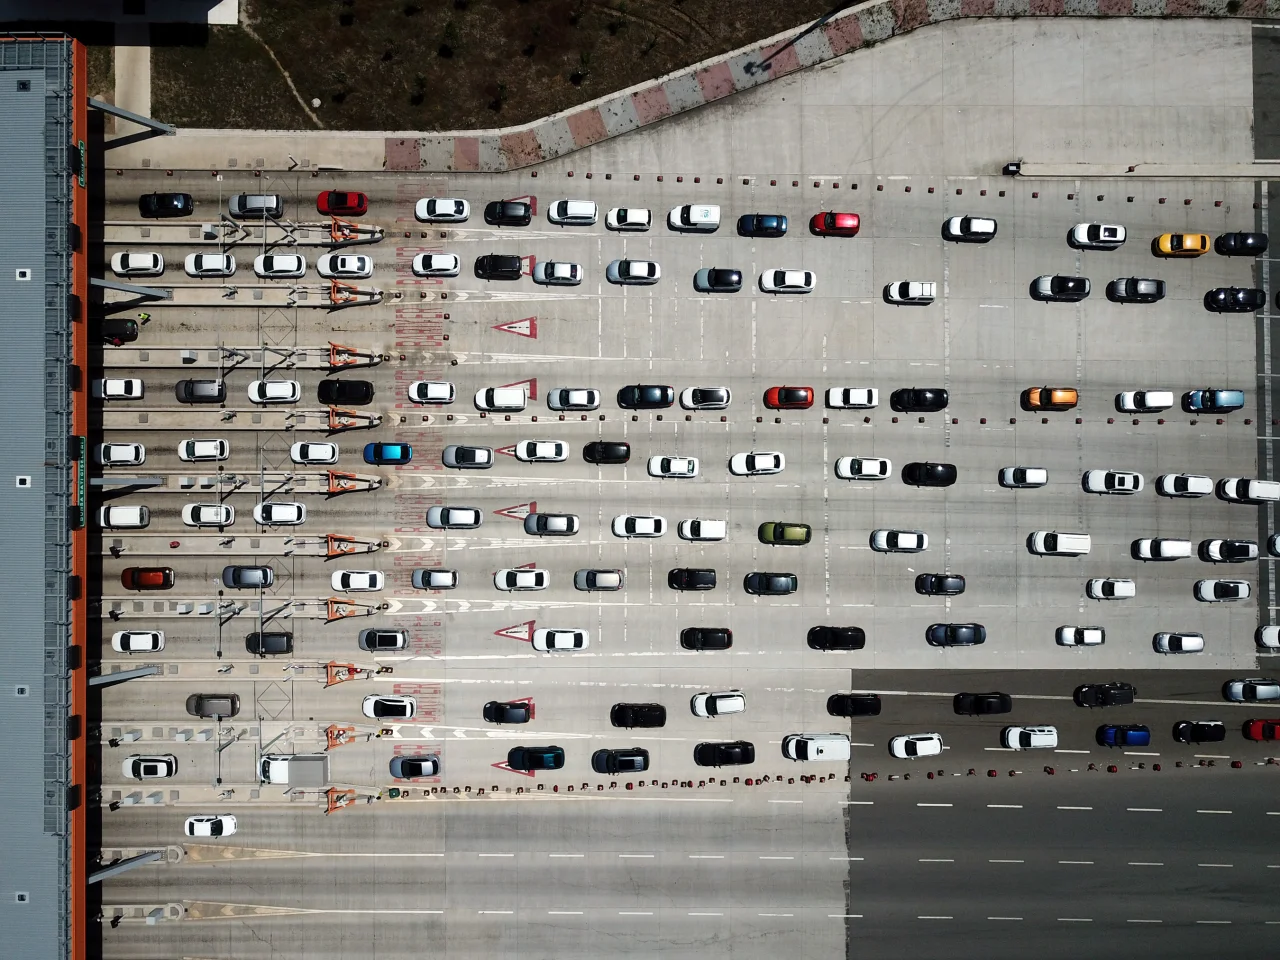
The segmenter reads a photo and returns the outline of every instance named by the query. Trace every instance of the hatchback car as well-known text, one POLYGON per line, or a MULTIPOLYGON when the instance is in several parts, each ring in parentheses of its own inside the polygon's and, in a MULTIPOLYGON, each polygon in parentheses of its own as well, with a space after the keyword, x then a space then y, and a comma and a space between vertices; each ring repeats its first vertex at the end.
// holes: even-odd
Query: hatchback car
POLYGON ((986 630, 984 625, 976 623, 936 623, 929 626, 925 632, 926 641, 932 646, 968 646, 984 644, 986 637, 986 630))
POLYGON ((95 461, 101 466, 120 466, 139 465, 145 462, 145 446, 137 443, 105 443, 97 446, 95 450, 95 461))
POLYGON ((440 759, 437 753, 417 756, 397 756, 392 758, 389 763, 389 773, 395 779, 413 779, 438 776, 440 769, 440 759))
POLYGON ((624 409, 664 409, 672 406, 675 401, 674 389, 669 385, 646 384, 634 384, 619 389, 616 398, 618 406, 624 409))
POLYGON ((194 211, 194 202, 192 196, 186 193, 154 193, 140 196, 138 203, 140 216, 144 218, 169 218, 190 216, 194 211))
POLYGON ((524 462, 534 463, 543 462, 562 462, 567 459, 568 451, 568 445, 561 441, 539 440, 526 440, 516 444, 514 450, 516 458, 524 462))
POLYGON ((792 594, 798 589, 798 579, 795 574, 783 572, 763 572, 757 571, 748 574, 744 577, 743 586, 745 592, 752 595, 765 596, 780 596, 792 594))
POLYGON ((630 443, 618 441, 593 441, 583 447, 582 455, 585 462, 596 464, 623 464, 629 462, 630 452, 630 443))
POLYGON ((1086 626, 1064 625, 1058 628, 1056 632, 1056 641, 1059 646, 1099 646, 1105 644, 1105 629, 1099 626, 1086 626))
POLYGON ((321 464, 332 464, 337 462, 339 457, 339 449, 336 444, 328 442, 296 442, 290 446, 290 457, 293 463, 302 465, 321 464))
POLYGON ((483 511, 478 508, 467 506, 434 506, 428 509, 426 516, 427 525, 435 529, 474 529, 482 525, 484 517, 483 511))
POLYGON ((1077 249, 1114 250, 1123 245, 1126 239, 1126 230, 1122 225, 1098 223, 1081 223, 1076 225, 1069 231, 1067 239, 1070 246, 1077 249))
POLYGON ((382 590, 385 585, 385 576, 381 571, 373 570, 354 570, 338 569, 331 574, 331 589, 343 592, 374 592, 382 590))
POLYGON ((656 456, 648 458, 647 471, 650 476, 656 478, 696 478, 699 474, 699 463, 698 458, 656 456))
POLYGON ((1222 694, 1225 700, 1233 702, 1266 702, 1280 700, 1280 682, 1270 678, 1229 679, 1222 687, 1222 694))
POLYGON ((1206 539, 1199 543, 1199 557, 1206 562, 1218 562, 1237 563, 1257 560, 1259 556, 1258 544, 1254 541, 1241 539, 1206 539))
POLYGON ((1110 282, 1106 289, 1106 296, 1110 301, 1118 303, 1155 303, 1165 298, 1167 290, 1165 281, 1159 279, 1141 278, 1119 278, 1110 282))
POLYGON ((537 536, 570 536, 577 533, 580 526, 578 516, 573 514, 534 512, 527 515, 523 522, 523 528, 526 534, 537 536))
POLYGON ((300 278, 306 273, 307 265, 305 257, 295 254, 264 254, 255 257, 253 269, 256 275, 261 278, 275 278, 279 279, 300 278))
POLYGON ((265 632, 254 632, 246 635, 245 642, 246 652, 256 656, 263 657, 270 655, 283 655, 293 653, 294 637, 292 633, 285 631, 267 631, 265 632))
POLYGON ((317 212, 323 215, 343 217, 364 215, 368 209, 368 197, 365 193, 333 190, 327 190, 318 194, 316 204, 317 212))
POLYGON ((773 293, 794 293, 801 294, 810 293, 814 290, 816 282, 816 275, 810 271, 795 269, 768 269, 761 273, 759 279, 759 287, 762 292, 773 293))
POLYGON ((613 726, 627 728, 660 728, 666 725, 666 708, 661 703, 618 703, 613 705, 610 711, 610 721, 613 726))
POLYGON ((113 255, 110 262, 112 271, 118 276, 125 277, 145 277, 162 275, 165 269, 165 263, 161 254, 152 252, 121 252, 113 255))
POLYGON ((1144 487, 1144 478, 1140 473, 1123 471, 1111 471, 1097 469, 1086 471, 1082 477, 1082 487, 1084 491, 1100 494, 1129 495, 1139 493, 1144 487))
POLYGON ((193 693, 187 697, 185 707, 188 714, 195 717, 206 718, 232 718, 239 714, 240 706, 240 700, 237 694, 207 694, 193 693))
POLYGON ((1012 712, 1013 703, 1010 695, 998 692, 982 693, 967 693, 963 692, 956 694, 953 698, 953 711, 956 715, 969 716, 981 716, 1003 714, 1012 712))
POLYGON ((1244 391, 1216 388, 1202 388, 1188 391, 1182 396, 1183 407, 1189 412, 1205 412, 1228 413, 1243 408, 1245 401, 1244 391))
POLYGON ((892 472, 892 463, 889 459, 877 458, 869 458, 846 456, 837 459, 834 466, 836 478, 851 480, 879 480, 886 479, 892 472))
POLYGON ((870 547, 877 552, 897 552, 918 553, 928 548, 928 536, 924 532, 918 531, 883 529, 877 529, 872 531, 870 538, 870 547))
POLYGON ((409 638, 405 631, 374 628, 367 628, 359 632, 358 643, 360 649, 369 652, 379 652, 404 649, 408 646, 409 638))
POLYGON ((658 516, 620 515, 613 519, 611 527, 613 534, 618 537, 624 537, 653 538, 662 536, 666 531, 667 524, 665 518, 658 516))
POLYGON ((225 401, 227 395, 225 381, 221 379, 182 379, 175 384, 175 397, 178 402, 191 404, 202 403, 221 403, 225 401))
POLYGON ((487 224, 501 226, 528 226, 532 219, 532 209, 531 204, 523 201, 500 200, 488 202, 484 210, 484 219, 487 224))
POLYGON ((223 568, 221 580, 224 586, 233 589, 262 589, 272 586, 274 582, 274 571, 270 566, 260 565, 228 565, 223 568))
POLYGON ((95 399, 110 400, 130 400, 143 399, 145 395, 145 384, 143 380, 135 378, 119 379, 108 378, 93 380, 91 386, 91 394, 95 399))
POLYGON ((661 269, 657 262, 645 260, 618 259, 610 262, 606 268, 606 278, 610 283, 625 285, 650 285, 655 284, 661 279, 661 269))
POLYGON ((729 387, 690 387, 682 391, 679 398, 681 407, 688 410, 715 410, 726 409, 730 404, 732 395, 729 387))
POLYGON ((532 646, 534 650, 540 652, 579 651, 588 648, 590 641, 589 632, 582 629, 540 628, 533 631, 532 646))
POLYGON ((765 391, 764 398, 764 405, 770 409, 778 410, 791 409, 809 409, 814 403, 814 391, 812 387, 776 386, 765 391))
POLYGON ((979 243, 987 243, 997 235, 997 224, 994 219, 965 216, 956 216, 944 221, 942 228, 942 236, 948 240, 979 243))
POLYGON ((1174 257, 1199 257, 1208 251, 1210 246, 1210 239, 1208 235, 1199 233, 1166 233, 1157 237, 1153 245, 1153 253, 1159 256, 1174 257))
POLYGON ((652 220, 651 210, 645 208, 611 208, 606 215, 606 229, 625 232, 637 232, 646 231, 650 228, 652 220))
POLYGON ((401 443, 391 443, 373 442, 365 445, 363 449, 363 458, 365 463, 372 465, 402 465, 411 462, 413 454, 412 445, 401 443))
POLYGON ((454 402, 456 395, 454 383, 442 381, 413 381, 408 388, 407 394, 410 401, 417 403, 449 404, 454 402))
POLYGON ((722 650, 732 648, 733 636, 731 629, 719 627, 686 627, 681 630, 680 637, 680 644, 682 648, 689 650, 722 650))
POLYGON ((411 577, 411 584, 414 589, 429 590, 436 590, 455 589, 459 582, 458 570, 442 568, 420 568, 413 570, 411 577))
POLYGON ((581 388, 557 387, 547 393, 547 402, 549 409, 557 411, 591 411, 599 408, 601 401, 600 391, 592 388, 581 388))
POLYGON ((810 221, 811 232, 817 235, 828 236, 839 236, 852 237, 857 235, 860 227, 860 216, 855 213, 828 212, 824 211, 814 215, 810 221))
POLYGON ((771 451, 761 452, 751 451, 734 454, 729 460, 729 471, 736 476, 753 476, 778 474, 784 470, 786 464, 785 457, 781 452, 771 451))
POLYGON ((1153 635, 1153 648, 1156 652, 1166 654, 1199 653, 1204 651, 1205 643, 1203 635, 1196 633, 1177 633, 1164 632, 1153 635))
POLYGON ((696 764, 700 766, 716 767, 730 765, 748 765, 755 761, 755 745, 748 741, 735 741, 733 742, 704 742, 696 745, 693 752, 693 757, 696 764))
POLYGON ((173 588, 176 578, 172 568, 164 567, 129 567, 122 570, 120 578, 123 589, 140 591, 161 590, 167 590, 173 588))
POLYGON ((941 735, 937 733, 922 733, 899 736, 892 738, 889 745, 890 752, 893 757, 903 759, 913 759, 941 755, 944 746, 941 735))
POLYGON ((449 254, 436 254, 422 253, 415 256, 411 264, 412 273, 417 277, 450 278, 459 276, 461 261, 457 255, 449 254))
POLYGON ((138 320, 130 318, 105 318, 97 321, 97 333, 103 342, 111 345, 118 346, 124 343, 137 341, 139 334, 138 320))
POLYGON ((626 582, 622 569, 595 569, 586 568, 575 571, 574 584, 576 589, 588 592, 621 590, 626 582))
POLYGON ((877 388, 834 387, 828 389, 826 395, 826 407, 833 409, 872 409, 878 406, 879 400, 879 393, 877 388))
POLYGON ((1183 720, 1175 723, 1172 728, 1172 736, 1177 742, 1191 744, 1195 743, 1218 742, 1224 741, 1226 736, 1226 728, 1224 723, 1220 721, 1197 721, 1183 720))
POLYGON ((737 224, 738 236, 749 237, 780 238, 786 234, 788 226, 788 220, 785 215, 769 214, 746 214, 739 217, 737 224))
POLYGON ((299 502, 277 501, 265 501, 254 506, 253 515, 256 522, 262 525, 277 526, 302 524, 307 519, 307 510, 305 504, 299 502))
POLYGON ((1230 602, 1248 599, 1251 595, 1251 587, 1249 582, 1241 580, 1213 579, 1196 580, 1193 590, 1193 594, 1197 600, 1205 602, 1230 602))
POLYGON ((702 692, 695 694, 690 701, 690 708, 693 715, 700 718, 713 718, 721 716, 745 713, 746 705, 745 697, 740 690, 735 690, 714 693, 702 692))
POLYGON ((523 274, 523 261, 520 256, 505 254, 495 254, 491 253, 476 258, 473 267, 473 272, 476 278, 486 280, 517 281, 523 274))
POLYGON ((530 747, 518 746, 510 749, 507 756, 507 765, 514 770, 532 771, 562 769, 565 762, 565 753, 562 747, 553 745, 542 747, 530 747))
POLYGON ((372 276, 373 268, 373 261, 371 257, 361 254, 350 254, 328 253, 320 256, 316 263, 316 269, 320 276, 329 279, 366 279, 372 276))
POLYGON ((481 446, 471 446, 452 444, 443 448, 441 457, 443 466, 458 469, 491 469, 494 463, 494 453, 492 448, 481 446))
POLYGON ((111 643, 112 649, 118 652, 131 654, 137 652, 158 652, 164 649, 165 643, 165 635, 163 631, 146 631, 132 630, 115 632, 112 636, 111 643))
POLYGON ((1150 729, 1144 725, 1132 724, 1106 724, 1098 727, 1095 734, 1095 740, 1100 746, 1109 747, 1144 747, 1150 745, 1150 729))
POLYGON ((901 388, 891 393, 890 404, 891 408, 899 412, 936 412, 945 409, 949 402, 949 392, 941 388, 901 388))
POLYGON ((375 392, 372 382, 365 380, 327 379, 320 381, 317 387, 317 398, 320 403, 330 405, 340 404, 349 405, 364 405, 372 402, 375 392))
POLYGON ((533 707, 530 701, 514 701, 508 702, 488 701, 482 709, 482 717, 486 722, 500 724, 521 724, 529 722, 533 714, 533 707))
POLYGON ((496 572, 494 576, 494 585, 498 590, 519 592, 532 591, 538 591, 546 589, 549 583, 549 574, 547 570, 534 568, 504 568, 496 572))
POLYGON ((1135 582, 1129 579, 1107 578, 1094 578, 1087 581, 1085 587, 1085 594, 1092 599, 1122 599, 1133 598, 1136 594, 1135 582))
POLYGON ((470 210, 468 201, 457 198, 441 198, 431 197, 418 200, 415 205, 415 216, 417 220, 424 222, 447 222, 451 223, 464 222, 469 218, 470 210))
POLYGON ((1073 700, 1078 707, 1102 707, 1132 704, 1137 696, 1136 687, 1126 682, 1107 682, 1079 685, 1073 692, 1073 700))
POLYGON ((1156 491, 1161 495, 1169 497, 1190 498, 1196 498, 1205 496, 1213 492, 1213 480, 1209 477, 1200 475, 1180 474, 1168 474, 1157 477, 1155 484, 1156 491))
POLYGON ((812 529, 809 524, 772 521, 762 523, 758 528, 758 538, 761 543, 772 545, 806 545, 812 540, 812 529))
POLYGON ((1244 738, 1251 741, 1259 742, 1274 741, 1280 738, 1280 719, 1252 719, 1244 722, 1241 731, 1244 738))
POLYGON ((683 591, 707 591, 715 588, 717 583, 716 573, 715 569, 680 567, 669 570, 667 578, 668 587, 674 590, 683 591))
POLYGON ((829 715, 846 717, 865 716, 880 716, 882 709, 882 703, 879 695, 872 693, 837 693, 827 698, 826 708, 829 715))
POLYGON ((806 641, 810 649, 826 651, 865 649, 866 635, 862 628, 854 626, 838 626, 816 625, 808 629, 806 641))
POLYGON ((702 268, 695 273, 693 280, 693 288, 700 292, 716 293, 720 292, 729 293, 735 293, 741 290, 743 282, 742 272, 735 268, 702 268))
POLYGON ((594 772, 606 775, 614 775, 643 772, 649 769, 649 752, 642 748, 635 747, 618 749, 599 749, 592 754, 592 768, 594 772))
POLYGON ((962 594, 966 587, 966 579, 960 575, 937 573, 920 573, 915 580, 915 589, 918 594, 929 596, 954 596, 962 594))
POLYGON ((942 487, 953 485, 957 478, 957 470, 954 464, 925 462, 908 462, 902 469, 901 477, 905 484, 921 486, 942 487))
POLYGON ((197 527, 222 527, 234 524, 235 514, 234 508, 231 504, 214 503, 193 503, 184 505, 181 514, 183 523, 188 526, 197 527))
POLYGON ((233 836, 237 831, 238 820, 234 815, 200 815, 186 818, 184 822, 184 832, 186 836, 197 838, 217 838, 233 836))
POLYGON ((394 695, 367 695, 362 702, 362 711, 365 717, 372 719, 391 719, 408 720, 413 718, 416 713, 416 701, 414 697, 394 695))
POLYGON ((178 444, 177 453, 179 459, 185 462, 202 462, 226 460, 229 455, 229 445, 227 441, 222 439, 190 439, 178 444))
POLYGON ((1031 294, 1034 299, 1050 302, 1079 302, 1088 297, 1091 288, 1089 278, 1060 275, 1043 275, 1032 281, 1031 294))
POLYGON ((571 262, 547 260, 535 262, 532 272, 533 282, 545 285, 572 286, 581 284, 583 277, 583 271, 581 265, 571 262))
POLYGON ((170 778, 176 774, 178 769, 178 762, 176 756, 169 754, 151 756, 131 755, 122 762, 122 774, 126 779, 141 780, 170 778))
POLYGON ((1266 307, 1267 298, 1264 290, 1253 288, 1220 287, 1207 291, 1204 297, 1204 306, 1206 310, 1217 312, 1230 312, 1234 313, 1255 312, 1266 307))
POLYGON ((300 383, 295 380, 254 380, 248 385, 247 394, 250 402, 260 404, 283 403, 295 403, 299 401, 301 396, 301 390, 300 383))
POLYGON ((1268 247, 1268 234, 1257 232, 1234 232, 1220 235, 1214 240, 1214 249, 1219 255, 1228 256, 1256 256, 1265 252, 1268 247))

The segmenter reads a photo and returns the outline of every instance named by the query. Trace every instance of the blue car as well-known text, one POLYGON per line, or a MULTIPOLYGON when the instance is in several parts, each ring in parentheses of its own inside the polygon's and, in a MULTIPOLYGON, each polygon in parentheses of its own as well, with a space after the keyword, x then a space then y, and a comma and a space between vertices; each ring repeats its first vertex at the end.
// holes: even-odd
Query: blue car
POLYGON ((1209 412, 1226 413, 1241 409, 1245 402, 1245 393, 1240 390, 1204 388, 1189 391, 1183 395, 1184 408, 1189 412, 1209 412))
POLYGON ((787 217, 783 215, 755 214, 748 214, 740 217, 738 221, 738 232, 740 236, 765 237, 777 238, 785 235, 788 227, 787 217))
POLYGON ((1096 736, 1099 746, 1144 747, 1150 744, 1150 729, 1144 725, 1112 725, 1099 726, 1096 736))
POLYGON ((407 464, 412 460, 413 452, 410 444, 374 442, 365 445, 363 453, 365 462, 372 465, 390 465, 407 464))

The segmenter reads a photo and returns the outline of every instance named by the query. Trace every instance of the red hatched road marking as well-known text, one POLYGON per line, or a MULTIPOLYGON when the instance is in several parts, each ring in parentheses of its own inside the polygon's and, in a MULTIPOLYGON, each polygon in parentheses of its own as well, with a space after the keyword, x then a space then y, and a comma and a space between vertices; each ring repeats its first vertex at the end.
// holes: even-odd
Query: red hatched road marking
POLYGON ((505 761, 490 764, 495 768, 533 778, 535 775, 533 771, 529 771, 517 770, 509 766, 509 764, 505 761))
POLYGON ((520 504, 492 511, 494 514, 521 521, 531 513, 537 512, 537 505, 536 501, 520 504))
POLYGON ((506 384, 498 385, 502 387, 527 386, 528 397, 533 400, 538 399, 537 388, 537 377, 506 384))
POLYGON ((536 317, 530 317, 493 325, 492 329, 510 333, 525 337, 534 339, 538 338, 536 317))
POLYGON ((493 635, 501 637, 520 640, 524 642, 531 642, 532 640, 536 620, 531 620, 522 623, 495 630, 493 635))
POLYGON ((495 453, 509 456, 513 458, 516 458, 515 449, 516 445, 512 445, 496 448, 495 453))

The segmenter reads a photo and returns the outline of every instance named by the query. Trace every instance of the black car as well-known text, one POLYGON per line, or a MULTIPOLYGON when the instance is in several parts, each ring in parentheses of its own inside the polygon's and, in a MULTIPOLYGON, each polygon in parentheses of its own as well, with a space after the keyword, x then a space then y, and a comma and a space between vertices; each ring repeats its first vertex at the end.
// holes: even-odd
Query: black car
POLYGON ((641 748, 624 748, 622 749, 602 749, 594 752, 592 758, 592 768, 594 772, 609 775, 640 772, 646 771, 649 767, 649 752, 641 748))
POLYGON ((630 455, 630 446, 628 442, 612 441, 593 441, 584 446, 582 453, 584 461, 596 464, 624 464, 628 462, 630 455))
POLYGON ((936 412, 945 409, 949 402, 949 392, 944 388, 901 388, 891 393, 890 404, 892 409, 899 412, 936 412))
POLYGON ((660 409, 672 407, 675 399, 674 389, 669 385, 637 384, 621 388, 617 394, 617 404, 624 409, 660 409))
POLYGON ((666 708, 660 703, 617 703, 611 708, 610 715, 611 724, 616 727, 627 728, 660 728, 666 725, 666 708))
POLYGON ((965 592, 966 581, 963 575, 922 573, 915 578, 915 588, 917 593, 928 596, 954 596, 965 592))
POLYGON ((486 205, 484 211, 484 220, 488 225, 511 226, 527 226, 531 223, 532 215, 532 209, 529 203, 521 201, 500 200, 491 202, 486 205))
POLYGON ((97 324, 100 336, 104 342, 113 344, 135 342, 139 337, 139 324, 135 319, 115 318, 101 319, 97 324))
POLYGON ((185 379, 178 381, 175 385, 175 396, 178 402, 191 404, 198 403, 221 403, 225 401, 227 395, 225 381, 221 379, 211 380, 203 380, 185 379))
POLYGON ((828 651, 833 650, 855 650, 864 649, 866 642, 865 631, 859 627, 853 626, 843 627, 818 625, 810 628, 807 634, 807 644, 811 649, 828 651))
POLYGON ((1073 700, 1077 706, 1088 707, 1101 707, 1132 704, 1136 697, 1136 688, 1126 682, 1107 682, 1095 684, 1082 684, 1073 691, 1073 700))
POLYGON ((694 287, 701 292, 739 292, 742 287, 743 280, 741 271, 736 269, 715 267, 717 268, 705 268, 696 272, 694 278, 694 287))
POLYGON ((675 590, 704 591, 714 589, 716 585, 716 573, 714 569, 694 568, 672 568, 668 574, 668 587, 675 590))
POLYGON ((140 216, 144 218, 169 218, 190 216, 194 211, 194 202, 191 194, 181 193, 154 193, 140 196, 138 204, 140 216))
POLYGON ((1217 312, 1251 312, 1259 310, 1266 306, 1267 299, 1264 290, 1253 288, 1216 288, 1207 292, 1204 298, 1204 306, 1206 310, 1217 312))
POLYGON ((320 381, 317 390, 318 402, 325 404, 345 404, 362 405, 370 403, 374 396, 374 386, 370 381, 358 380, 327 379, 320 381))
POLYGON ((737 231, 740 236, 778 238, 786 234, 788 226, 788 218, 784 215, 754 214, 747 214, 740 217, 737 223, 737 231))
POLYGON ((757 572, 748 573, 744 578, 743 585, 745 592, 753 595, 776 596, 788 595, 795 592, 798 588, 798 577, 792 573, 768 572, 757 572))
POLYGON ((474 264, 474 274, 478 279, 491 280, 518 280, 523 272, 523 263, 522 258, 516 255, 489 254, 478 257, 474 264))
POLYGON ((1039 277, 1031 284, 1031 296, 1037 300, 1057 302, 1079 302, 1088 297, 1091 287, 1089 278, 1061 275, 1039 277))
POLYGON ((1220 742, 1226 739, 1226 725, 1220 721, 1193 721, 1185 720, 1176 722, 1173 726, 1172 731, 1173 739, 1179 742, 1188 744, 1220 742))
POLYGON ((565 754, 563 748, 555 745, 532 747, 515 747, 508 751, 507 763, 509 767, 515 770, 531 771, 536 770, 552 770, 564 768, 565 754))
POLYGON ((1154 303, 1166 297, 1166 284, 1164 280, 1144 278, 1121 278, 1111 281, 1108 285, 1106 291, 1107 298, 1113 302, 1122 303, 1154 303))
POLYGON ((1268 247, 1268 235, 1260 232, 1235 232, 1220 235, 1215 239, 1214 244, 1215 251, 1220 255, 1229 256, 1256 256, 1266 251, 1268 247))
POLYGON ((695 763, 701 766, 745 765, 753 763, 755 758, 754 744, 747 741, 736 741, 734 742, 703 742, 695 746, 693 754, 695 763))
POLYGON ((1004 714, 1012 711, 1012 699, 1010 695, 998 692, 989 693, 958 693, 953 698, 953 710, 956 715, 973 716, 1004 714))
POLYGON ((901 474, 903 482, 910 485, 942 487, 949 486, 955 483, 957 478, 957 470, 954 464, 926 462, 908 462, 902 469, 901 474))
POLYGON ((526 701, 503 702, 497 701, 488 701, 484 706, 482 712, 483 719, 487 722, 498 724, 521 724, 529 722, 533 715, 532 704, 526 701))
POLYGON ((680 636, 680 642, 683 649, 696 650, 716 650, 729 649, 732 645, 733 634, 729 628, 686 627, 682 629, 680 636))
POLYGON ((956 646, 977 645, 984 644, 986 637, 985 625, 976 623, 936 623, 929 626, 926 631, 926 641, 932 646, 956 646))
POLYGON ((246 650, 251 654, 261 656, 287 654, 293 652, 293 633, 280 631, 272 632, 256 632, 248 634, 245 639, 246 650))
POLYGON ((847 694, 833 694, 828 698, 826 706, 827 712, 833 716, 851 717, 858 716, 879 716, 881 712, 881 700, 879 695, 870 693, 849 693, 847 694))

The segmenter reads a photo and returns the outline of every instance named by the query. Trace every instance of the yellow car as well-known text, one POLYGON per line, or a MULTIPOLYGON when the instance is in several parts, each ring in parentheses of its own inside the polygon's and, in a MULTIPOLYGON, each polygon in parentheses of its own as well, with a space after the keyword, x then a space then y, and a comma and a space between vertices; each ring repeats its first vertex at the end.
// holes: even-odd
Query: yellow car
POLYGON ((773 545, 804 545, 810 542, 812 534, 811 528, 808 524, 780 522, 766 522, 759 525, 758 536, 760 542, 773 545))
POLYGON ((1165 256, 1190 257, 1199 257, 1210 250, 1210 239, 1208 235, 1197 233, 1168 233, 1158 236, 1156 243, 1159 255, 1165 256))

